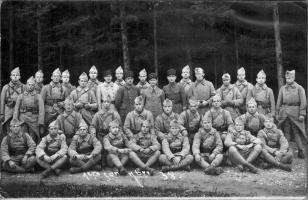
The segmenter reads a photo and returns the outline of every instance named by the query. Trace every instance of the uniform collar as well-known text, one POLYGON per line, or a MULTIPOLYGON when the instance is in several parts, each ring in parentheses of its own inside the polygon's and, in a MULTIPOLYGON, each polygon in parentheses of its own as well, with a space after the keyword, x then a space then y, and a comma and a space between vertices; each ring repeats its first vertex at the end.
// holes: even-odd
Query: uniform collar
POLYGON ((121 139, 121 134, 119 130, 119 133, 116 135, 114 135, 110 133, 108 134, 111 139, 121 139))
POLYGON ((86 91, 85 92, 89 90, 89 88, 87 86, 83 88, 80 86, 78 86, 77 89, 78 92, 82 91, 86 91))
POLYGON ((60 83, 55 83, 52 81, 51 80, 50 84, 52 88, 56 87, 60 88, 61 87, 61 83, 59 82, 60 83))
POLYGON ((30 92, 26 90, 24 91, 24 95, 31 95, 31 96, 35 95, 36 91, 35 93, 35 90, 34 90, 30 92))
POLYGON ((123 79, 121 80, 116 80, 115 83, 116 83, 123 86, 125 85, 125 81, 123 79))
POLYGON ((139 81, 139 83, 138 84, 142 86, 148 86, 149 84, 147 81, 143 82, 139 81))
POLYGON ((213 106, 210 110, 212 110, 210 111, 217 113, 215 112, 221 113, 223 109, 221 107, 216 110, 213 106))
POLYGON ((243 85, 243 86, 247 86, 248 85, 248 81, 246 80, 245 80, 242 82, 241 83, 238 79, 235 84, 238 86, 243 85))
POLYGON ((150 132, 149 132, 145 134, 144 134, 140 131, 138 135, 140 138, 150 138, 151 136, 150 132))
POLYGON ((221 87, 222 90, 229 89, 229 90, 233 88, 232 84, 230 84, 226 87, 227 86, 223 85, 221 87))
POLYGON ((90 136, 89 132, 83 139, 83 137, 79 135, 80 140, 84 141, 88 141, 90 137, 90 136))
POLYGON ((173 88, 176 87, 177 83, 175 82, 171 83, 169 83, 168 86, 173 88))
POLYGON ((69 115, 68 113, 64 111, 63 114, 63 115, 65 118, 72 115, 73 116, 75 112, 74 109, 69 115))
POLYGON ((195 84, 196 87, 198 84, 206 85, 206 80, 204 79, 200 80, 202 81, 197 81, 196 79, 195 84))
POLYGON ((182 78, 180 82, 182 83, 191 84, 192 83, 191 79, 187 78, 189 79, 186 79, 182 78))
POLYGON ((175 117, 175 113, 173 112, 172 111, 170 115, 168 115, 164 112, 162 113, 162 117, 165 121, 166 120, 170 118, 174 118, 175 117))
POLYGON ((114 85, 114 83, 112 82, 108 83, 106 82, 101 83, 104 85, 102 86, 109 87, 113 87, 114 85))
POLYGON ((135 109, 133 112, 135 116, 145 116, 145 109, 143 109, 143 111, 139 114, 135 109))
POLYGON ((295 81, 291 84, 286 84, 286 87, 289 88, 289 87, 292 88, 296 88, 297 84, 295 81))
POLYGON ((22 132, 21 131, 17 134, 13 134, 11 131, 9 134, 11 138, 21 138, 22 136, 22 132))
POLYGON ((175 139, 181 139, 183 137, 181 133, 180 134, 180 130, 177 135, 174 136, 173 134, 169 132, 167 136, 169 138, 173 141, 175 141, 175 139))
POLYGON ((208 132, 203 128, 201 128, 201 129, 203 133, 203 134, 207 134, 214 135, 215 131, 214 127, 213 129, 212 127, 208 132))
POLYGON ((256 89, 261 89, 265 90, 267 87, 267 85, 265 83, 261 86, 260 84, 256 83, 256 86, 255 84, 256 89))
POLYGON ((156 86, 154 86, 154 88, 152 86, 149 86, 148 88, 152 93, 153 89, 154 89, 154 92, 157 93, 159 92, 159 88, 156 86))
POLYGON ((247 111, 248 118, 249 117, 258 117, 259 115, 258 111, 255 112, 257 113, 252 114, 247 111))
POLYGON ((60 139, 60 135, 58 134, 56 137, 52 138, 49 133, 46 137, 47 141, 57 140, 60 139))
POLYGON ((15 83, 14 84, 11 80, 9 83, 9 85, 12 87, 18 87, 22 86, 22 83, 19 81, 18 81, 15 83))

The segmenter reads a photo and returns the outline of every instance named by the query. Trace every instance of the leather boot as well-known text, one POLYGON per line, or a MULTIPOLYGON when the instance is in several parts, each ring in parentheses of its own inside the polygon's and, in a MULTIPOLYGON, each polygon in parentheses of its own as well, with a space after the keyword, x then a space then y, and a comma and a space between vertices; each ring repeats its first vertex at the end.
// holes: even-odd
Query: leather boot
POLYGON ((248 168, 252 173, 258 174, 258 170, 259 171, 256 167, 251 164, 247 162, 244 166, 248 168))
POLYGON ((45 170, 44 170, 41 175, 41 178, 44 179, 48 177, 52 171, 52 170, 53 169, 49 168, 45 170))
POLYGON ((290 171, 288 172, 292 171, 292 169, 291 164, 287 164, 279 163, 278 166, 279 168, 285 171, 290 171))
POLYGON ((303 149, 299 149, 298 152, 298 158, 303 159, 305 159, 305 154, 303 149))
POLYGON ((123 167, 119 168, 118 172, 119 172, 120 175, 127 175, 128 173, 126 169, 122 166, 123 167))

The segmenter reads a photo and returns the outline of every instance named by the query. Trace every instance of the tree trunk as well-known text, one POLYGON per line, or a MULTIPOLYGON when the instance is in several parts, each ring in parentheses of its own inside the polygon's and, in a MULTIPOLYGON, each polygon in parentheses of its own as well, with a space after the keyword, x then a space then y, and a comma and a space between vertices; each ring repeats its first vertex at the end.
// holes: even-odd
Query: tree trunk
POLYGON ((275 38, 276 56, 277 74, 278 85, 278 89, 279 89, 283 86, 284 82, 283 68, 282 61, 282 52, 281 45, 280 32, 279 15, 278 8, 278 4, 277 2, 273 2, 273 12, 274 28, 275 38))
POLYGON ((9 71, 11 71, 14 67, 14 11, 13 2, 10 3, 9 12, 9 21, 10 19, 9 28, 9 71))
POLYGON ((235 51, 236 65, 236 69, 240 68, 239 67, 239 52, 238 45, 237 32, 235 19, 234 21, 233 19, 234 23, 234 41, 235 51))
POLYGON ((155 72, 158 76, 158 63, 157 46, 157 17, 156 8, 158 3, 155 3, 154 1, 153 10, 153 32, 154 48, 154 62, 155 72))
POLYGON ((38 1, 37 8, 37 15, 36 20, 37 24, 36 22, 37 28, 36 26, 37 30, 37 66, 38 70, 42 70, 42 38, 41 36, 42 32, 41 21, 41 17, 39 13, 41 8, 41 6, 39 2, 38 1))
POLYGON ((60 67, 59 65, 60 71, 63 71, 63 55, 62 55, 63 53, 63 49, 62 45, 60 45, 59 50, 59 59, 60 67))
POLYGON ((214 74, 215 82, 214 85, 216 89, 217 87, 217 57, 216 53, 213 54, 214 60, 214 74))
POLYGON ((120 21, 121 31, 122 42, 123 58, 124 70, 126 70, 130 69, 130 63, 129 56, 128 43, 127 32, 126 21, 125 4, 124 2, 120 2, 120 15, 121 23, 120 21))

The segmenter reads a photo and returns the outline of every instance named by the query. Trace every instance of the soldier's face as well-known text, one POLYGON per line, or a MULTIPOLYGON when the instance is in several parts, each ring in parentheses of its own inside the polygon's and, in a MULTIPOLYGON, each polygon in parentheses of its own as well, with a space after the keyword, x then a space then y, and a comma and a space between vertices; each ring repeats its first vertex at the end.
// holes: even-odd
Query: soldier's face
POLYGON ((15 72, 11 73, 11 76, 10 77, 13 82, 15 82, 19 80, 20 80, 20 76, 19 73, 13 73, 15 72))
POLYGON ((139 102, 135 102, 135 109, 137 112, 141 112, 143 109, 143 104, 139 102))
POLYGON ((56 136, 58 133, 58 128, 56 127, 50 127, 49 130, 50 135, 52 136, 56 136))
POLYGON ((190 73, 188 72, 182 72, 182 76, 184 79, 188 79, 190 77, 190 73))
POLYGON ((241 123, 235 123, 235 129, 237 132, 241 132, 244 128, 244 125, 241 123))
POLYGON ((80 127, 79 130, 79 135, 82 136, 86 136, 88 133, 88 131, 86 127, 80 127))
POLYGON ((90 71, 89 73, 89 77, 92 79, 96 79, 98 74, 97 73, 96 71, 90 71))
POLYGON ((213 98, 213 100, 212 104, 215 108, 219 108, 221 105, 221 99, 217 98, 213 98))
POLYGON ((292 84, 294 82, 295 78, 296 77, 292 75, 288 75, 284 78, 286 78, 286 83, 288 84, 292 84))
POLYGON ((212 125, 213 124, 209 121, 203 121, 202 124, 204 129, 208 130, 211 129, 212 125))
POLYGON ((265 120, 264 123, 265 128, 270 129, 273 127, 273 122, 270 120, 265 120))
POLYGON ((81 78, 83 79, 79 79, 79 81, 78 81, 80 86, 82 87, 86 87, 86 86, 88 82, 88 81, 89 80, 85 79, 81 78))
POLYGON ((266 77, 264 76, 260 76, 258 77, 257 77, 256 81, 258 82, 256 83, 263 84, 264 84, 266 80, 266 77))
POLYGON ((141 128, 142 133, 148 133, 150 129, 150 126, 147 124, 143 124, 141 128))
POLYGON ((237 78, 239 81, 244 81, 245 79, 245 74, 239 74, 238 73, 237 78))
POLYGON ((33 91, 35 87, 35 84, 31 82, 29 82, 28 81, 27 86, 28 91, 33 91))
POLYGON ((174 75, 171 75, 167 76, 167 78, 170 83, 174 83, 176 79, 176 76, 174 75))
POLYGON ((43 82, 43 75, 41 74, 36 74, 35 76, 35 80, 38 84, 39 83, 43 82))
POLYGON ((60 81, 61 77, 61 75, 59 74, 53 74, 51 78, 53 82, 58 83, 60 81))
POLYGON ((124 79, 123 78, 123 73, 115 73, 116 78, 120 80, 124 79))
POLYGON ((231 79, 227 78, 224 78, 223 80, 223 84, 226 86, 230 85, 230 83, 231 79))
POLYGON ((135 79, 131 77, 127 77, 125 80, 125 81, 128 85, 132 85, 134 80, 135 79))
POLYGON ((198 105, 196 104, 190 104, 189 107, 190 111, 193 113, 197 112, 198 105))
POLYGON ((152 78, 154 79, 149 80, 150 85, 152 86, 156 86, 157 82, 157 79, 156 79, 152 78))
POLYGON ((20 132, 21 128, 21 126, 19 125, 11 125, 10 128, 12 132, 12 133, 16 134, 20 132))
POLYGON ((204 76, 204 73, 196 73, 195 76, 198 81, 199 81, 203 80, 204 76))
POLYGON ((65 74, 62 76, 62 82, 65 83, 69 83, 70 76, 69 76, 65 74))
POLYGON ((116 135, 119 133, 119 127, 117 126, 114 126, 110 127, 110 130, 111 134, 116 135))
POLYGON ((104 100, 102 105, 104 105, 102 106, 106 109, 109 109, 111 104, 109 100, 104 100))
POLYGON ((66 103, 64 106, 66 112, 72 112, 72 111, 74 107, 72 103, 66 103))
POLYGON ((140 74, 139 79, 141 82, 145 82, 147 78, 147 76, 146 75, 142 76, 140 74))
POLYGON ((110 75, 106 76, 105 75, 104 80, 108 83, 110 83, 112 80, 112 76, 110 75))
POLYGON ((254 114, 257 110, 257 108, 255 104, 248 104, 247 109, 248 112, 252 114, 254 114))
POLYGON ((170 114, 172 111, 172 105, 165 105, 164 104, 163 109, 166 114, 170 114))
POLYGON ((180 129, 177 127, 172 126, 171 128, 170 126, 170 131, 172 135, 177 135, 179 133, 180 129))

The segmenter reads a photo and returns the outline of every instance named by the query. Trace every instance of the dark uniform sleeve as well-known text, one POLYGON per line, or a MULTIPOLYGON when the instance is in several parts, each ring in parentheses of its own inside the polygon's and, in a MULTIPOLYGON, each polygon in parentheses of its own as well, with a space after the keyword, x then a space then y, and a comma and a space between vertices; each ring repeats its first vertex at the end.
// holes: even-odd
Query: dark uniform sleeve
POLYGON ((131 112, 127 114, 124 124, 123 128, 124 130, 125 135, 129 138, 131 138, 133 135, 132 131, 130 130, 131 126, 131 120, 135 120, 133 118, 133 116, 131 112))
POLYGON ((28 149, 26 153, 25 154, 25 155, 29 155, 30 156, 35 154, 36 144, 33 140, 31 136, 29 134, 25 133, 26 136, 28 149))
POLYGON ((78 155, 77 150, 76 152, 77 146, 77 141, 78 137, 76 134, 72 139, 71 143, 68 149, 68 154, 71 158, 72 157, 76 155, 78 155))
POLYGON ((94 110, 98 108, 98 102, 96 98, 95 94, 91 89, 90 94, 90 103, 89 101, 90 107, 93 111, 94 110))
POLYGON ((276 113, 274 114, 278 115, 279 114, 280 106, 281 106, 283 102, 282 101, 283 90, 284 86, 280 88, 279 93, 277 98, 276 109, 276 113))
POLYGON ((14 109, 13 115, 13 119, 19 119, 19 113, 20 115, 19 111, 22 98, 22 94, 19 94, 17 98, 16 103, 14 109))
POLYGON ((190 150, 190 146, 188 137, 184 137, 183 140, 182 144, 182 148, 181 152, 180 152, 176 155, 181 155, 183 157, 189 154, 190 150))
POLYGON ((91 154, 91 155, 96 156, 100 154, 102 150, 102 145, 98 139, 93 135, 91 136, 92 138, 92 144, 94 148, 91 154))
POLYGON ((300 115, 304 116, 304 117, 306 116, 306 112, 307 102, 305 91, 302 86, 299 86, 298 90, 299 89, 300 106, 300 115))
POLYGON ((11 160, 9 153, 7 141, 7 137, 8 136, 4 137, 1 143, 1 154, 2 160, 4 163, 10 160, 11 160))
POLYGON ((124 87, 120 87, 117 91, 115 97, 115 106, 119 112, 122 103, 124 92, 124 87))
POLYGON ((165 138, 166 134, 167 133, 164 133, 161 131, 163 126, 163 118, 162 120, 161 115, 158 115, 156 118, 155 123, 155 127, 154 125, 156 133, 156 134, 159 139, 162 140, 165 138))
POLYGON ((59 151, 56 153, 58 154, 62 157, 66 155, 68 150, 68 147, 66 142, 66 138, 64 134, 62 134, 60 135, 61 141, 61 147, 59 151))
POLYGON ((216 146, 212 153, 216 155, 221 154, 223 150, 223 144, 220 136, 218 132, 216 130, 214 135, 215 137, 215 141, 216 145, 215 143, 216 146))
POLYGON ((167 156, 168 160, 170 160, 174 157, 175 157, 173 153, 172 153, 170 149, 168 140, 167 139, 163 139, 162 144, 162 149, 163 153, 167 156))
POLYGON ((132 149, 133 151, 137 152, 142 148, 138 145, 137 144, 137 140, 136 136, 138 135, 134 136, 129 140, 129 142, 127 144, 128 148, 132 149))
POLYGON ((106 135, 105 137, 104 135, 103 142, 104 149, 110 153, 117 154, 117 152, 118 148, 112 145, 109 140, 108 135, 106 135))
POLYGON ((151 144, 153 144, 149 147, 152 151, 156 151, 161 149, 161 146, 157 139, 158 138, 154 135, 152 135, 151 138, 151 144))
POLYGON ((38 103, 39 111, 39 115, 38 124, 40 125, 44 125, 45 113, 44 102, 40 94, 37 94, 38 103))
POLYGON ((229 148, 229 147, 237 144, 237 143, 233 141, 233 134, 230 132, 228 132, 227 136, 226 136, 224 144, 225 144, 225 146, 229 148))
POLYGON ((275 115, 275 100, 273 92, 273 90, 269 88, 269 92, 270 104, 271 113, 270 113, 273 118, 275 115))

